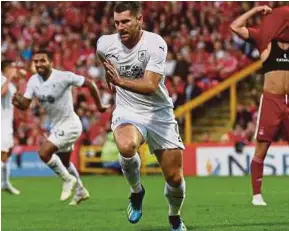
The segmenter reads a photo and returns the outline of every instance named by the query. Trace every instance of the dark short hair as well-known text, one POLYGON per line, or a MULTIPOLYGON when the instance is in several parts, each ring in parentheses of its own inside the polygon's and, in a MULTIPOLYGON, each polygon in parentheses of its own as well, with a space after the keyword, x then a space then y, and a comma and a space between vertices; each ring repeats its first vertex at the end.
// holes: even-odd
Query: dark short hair
POLYGON ((128 1, 124 1, 126 2, 121 2, 117 3, 114 9, 114 12, 119 13, 126 11, 130 11, 130 13, 134 16, 138 16, 141 12, 141 7, 140 2, 128 1))
POLYGON ((52 61, 53 59, 53 53, 49 51, 44 49, 40 49, 40 50, 33 52, 33 56, 36 54, 46 54, 49 60, 52 61))
POLYGON ((13 61, 11 60, 5 60, 1 61, 1 72, 4 72, 5 69, 13 63, 13 61))

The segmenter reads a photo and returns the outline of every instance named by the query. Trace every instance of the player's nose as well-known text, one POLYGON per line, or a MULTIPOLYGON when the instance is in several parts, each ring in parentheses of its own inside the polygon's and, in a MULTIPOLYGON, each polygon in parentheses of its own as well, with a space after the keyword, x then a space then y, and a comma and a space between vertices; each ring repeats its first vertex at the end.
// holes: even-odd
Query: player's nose
POLYGON ((125 28, 124 24, 120 23, 119 22, 117 30, 118 28, 119 32, 123 32, 125 28))
POLYGON ((123 33, 124 29, 124 28, 120 26, 116 29, 118 29, 119 33, 123 33))

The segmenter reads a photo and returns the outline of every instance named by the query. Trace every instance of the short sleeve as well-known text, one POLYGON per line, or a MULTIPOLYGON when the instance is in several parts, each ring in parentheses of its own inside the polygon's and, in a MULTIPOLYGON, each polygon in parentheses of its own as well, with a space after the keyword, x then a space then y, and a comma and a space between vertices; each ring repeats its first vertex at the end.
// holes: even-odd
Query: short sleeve
POLYGON ((28 82, 26 88, 24 95, 24 97, 28 99, 32 99, 33 98, 35 93, 34 93, 33 78, 34 77, 31 77, 28 82))
POLYGON ((96 51, 98 56, 100 56, 100 58, 105 59, 106 50, 108 46, 107 43, 106 39, 107 40, 105 37, 107 36, 102 36, 98 39, 97 43, 97 47, 96 51))
POLYGON ((165 75, 165 64, 167 53, 167 45, 165 41, 161 38, 157 38, 155 39, 158 40, 151 44, 155 44, 151 47, 150 53, 150 57, 148 63, 146 67, 146 71, 151 71, 157 73, 161 75, 165 75))
POLYGON ((74 86, 80 87, 83 86, 85 79, 85 77, 80 75, 75 74, 71 72, 68 72, 68 84, 74 86))

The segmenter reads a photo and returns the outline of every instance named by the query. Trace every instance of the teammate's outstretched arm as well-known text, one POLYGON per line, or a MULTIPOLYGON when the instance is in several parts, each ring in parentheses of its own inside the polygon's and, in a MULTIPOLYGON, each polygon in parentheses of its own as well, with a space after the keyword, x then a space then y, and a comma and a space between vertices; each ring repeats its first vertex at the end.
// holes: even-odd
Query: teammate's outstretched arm
POLYGON ((17 108, 21 110, 26 110, 28 109, 30 105, 32 100, 25 97, 20 93, 18 92, 16 92, 13 97, 12 100, 12 104, 17 108))
POLYGON ((145 95, 149 95, 155 93, 155 92, 158 88, 158 86, 162 76, 161 75, 151 71, 145 71, 144 76, 143 78, 137 79, 130 79, 122 77, 121 77, 116 69, 111 63, 109 60, 105 60, 104 65, 107 71, 107 76, 110 82, 113 84, 129 91, 145 95))
POLYGON ((265 15, 271 12, 272 10, 273 9, 266 5, 262 5, 264 6, 257 6, 248 11, 236 19, 231 25, 231 30, 241 37, 245 39, 248 39, 249 37, 249 31, 246 25, 247 21, 254 15, 260 12, 261 12, 265 15))
POLYGON ((89 90, 91 95, 93 98, 98 110, 101 112, 103 112, 107 110, 112 105, 102 105, 99 92, 97 87, 93 81, 88 79, 85 79, 83 86, 84 87, 88 87, 89 90))

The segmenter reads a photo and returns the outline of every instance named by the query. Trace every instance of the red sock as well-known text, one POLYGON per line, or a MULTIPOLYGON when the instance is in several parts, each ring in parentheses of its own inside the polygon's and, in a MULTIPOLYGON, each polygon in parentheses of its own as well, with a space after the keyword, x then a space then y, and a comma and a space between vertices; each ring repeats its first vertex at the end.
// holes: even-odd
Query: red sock
POLYGON ((253 195, 260 194, 261 194, 261 188, 263 176, 263 161, 265 160, 257 156, 254 156, 254 157, 251 163, 251 178, 253 193, 253 195))

